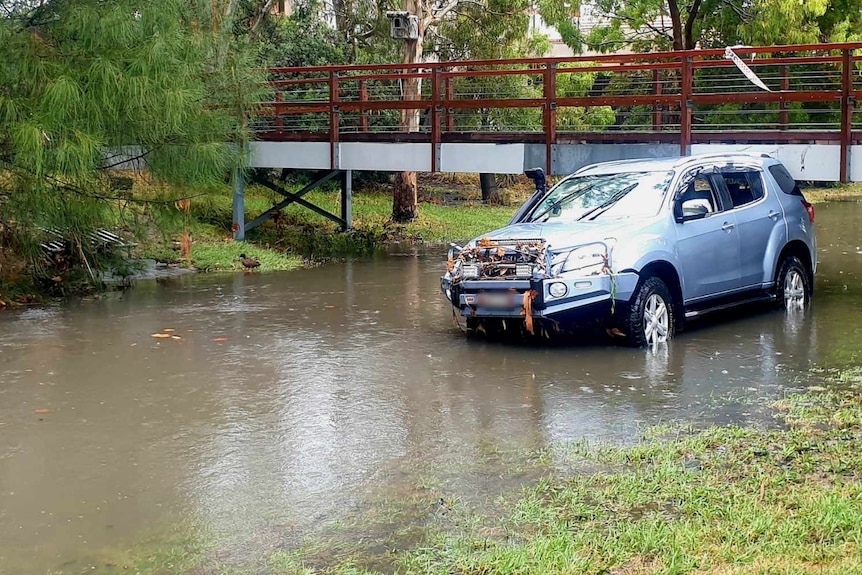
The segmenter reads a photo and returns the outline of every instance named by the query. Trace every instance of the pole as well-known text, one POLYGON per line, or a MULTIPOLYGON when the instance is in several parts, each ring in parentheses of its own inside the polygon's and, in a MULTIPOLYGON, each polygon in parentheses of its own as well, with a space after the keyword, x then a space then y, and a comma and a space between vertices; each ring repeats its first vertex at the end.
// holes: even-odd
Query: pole
POLYGON ((245 237, 245 181, 241 170, 238 168, 233 171, 233 221, 232 223, 233 237, 235 241, 244 241, 245 237))

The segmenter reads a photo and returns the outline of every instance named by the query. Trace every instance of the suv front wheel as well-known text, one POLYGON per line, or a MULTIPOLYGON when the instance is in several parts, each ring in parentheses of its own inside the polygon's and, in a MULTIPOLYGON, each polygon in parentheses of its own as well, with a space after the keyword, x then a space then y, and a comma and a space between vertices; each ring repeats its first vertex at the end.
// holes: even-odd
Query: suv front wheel
POLYGON ((667 342, 674 334, 676 320, 674 304, 671 293, 666 284, 659 277, 649 277, 639 285, 623 318, 623 330, 630 345, 640 347, 667 342))

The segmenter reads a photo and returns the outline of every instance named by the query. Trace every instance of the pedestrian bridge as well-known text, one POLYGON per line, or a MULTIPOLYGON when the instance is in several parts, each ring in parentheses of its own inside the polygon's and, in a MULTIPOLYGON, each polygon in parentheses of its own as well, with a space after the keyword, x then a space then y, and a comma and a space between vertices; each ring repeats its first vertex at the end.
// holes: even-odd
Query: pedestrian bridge
POLYGON ((254 166, 311 169, 519 173, 525 168, 541 166, 550 174, 566 174, 592 161, 690 154, 730 149, 776 154, 800 180, 862 181, 862 117, 852 114, 862 88, 862 62, 856 58, 862 43, 748 48, 562 58, 271 69, 274 100, 265 103, 255 124, 254 166), (402 116, 415 116, 411 130, 402 128, 402 116))
MULTIPOLYGON (((497 173, 520 173, 526 168, 542 167, 550 175, 568 174, 585 165, 601 161, 729 151, 764 152, 782 160, 797 180, 862 182, 862 116, 853 113, 862 89, 862 42, 579 57, 270 69, 273 100, 263 103, 253 125, 258 140, 251 144, 251 167, 330 171, 330 179, 340 172, 346 210, 336 221, 349 227, 349 181, 353 170, 497 173)), ((287 203, 299 200, 286 196, 287 203)))

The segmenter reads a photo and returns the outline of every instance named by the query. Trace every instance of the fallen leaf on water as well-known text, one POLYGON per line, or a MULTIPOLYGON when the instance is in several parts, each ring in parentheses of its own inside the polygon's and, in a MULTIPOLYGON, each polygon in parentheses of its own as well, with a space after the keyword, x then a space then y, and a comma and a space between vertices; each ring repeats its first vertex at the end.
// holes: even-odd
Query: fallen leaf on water
POLYGON ((171 328, 166 328, 162 330, 165 333, 172 333, 176 331, 175 329, 171 328))
POLYGON ((153 338, 162 339, 171 338, 170 334, 164 333, 156 333, 151 335, 153 338))
POLYGON ((50 413, 50 409, 46 409, 42 408, 44 409, 38 409, 34 410, 34 413, 39 414, 43 414, 50 413))
POLYGON ((224 342, 228 341, 228 339, 224 337, 220 337, 218 338, 214 338, 213 342, 224 342))
POLYGON ((169 337, 174 340, 181 340, 182 338, 183 337, 179 336, 174 335, 169 337))

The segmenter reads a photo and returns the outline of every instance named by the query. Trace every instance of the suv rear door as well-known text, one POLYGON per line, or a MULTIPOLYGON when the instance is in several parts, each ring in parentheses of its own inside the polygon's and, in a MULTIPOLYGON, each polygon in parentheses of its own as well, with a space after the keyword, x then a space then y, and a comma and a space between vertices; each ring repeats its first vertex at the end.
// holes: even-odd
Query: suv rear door
MULTIPOLYGON (((764 283, 772 280, 765 275, 770 267, 764 263, 770 239, 778 227, 785 227, 785 222, 782 207, 775 197, 768 193, 761 171, 757 168, 728 166, 720 170, 721 185, 723 185, 731 202, 731 210, 736 220, 740 249, 740 257, 739 264, 741 277, 740 288, 759 288, 764 283)), ((781 237, 786 237, 786 230, 780 230, 781 237)))

